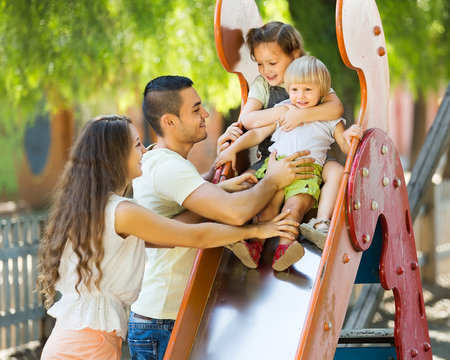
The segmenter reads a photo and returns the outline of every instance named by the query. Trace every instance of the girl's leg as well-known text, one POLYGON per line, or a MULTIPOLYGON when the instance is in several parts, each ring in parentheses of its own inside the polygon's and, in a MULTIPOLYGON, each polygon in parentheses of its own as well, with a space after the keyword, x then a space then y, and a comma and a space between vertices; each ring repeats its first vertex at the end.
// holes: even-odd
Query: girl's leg
MULTIPOLYGON (((227 246, 241 261, 246 266, 250 268, 256 268, 258 267, 265 239, 249 239, 248 241, 235 243, 227 246)), ((259 222, 268 221, 274 218, 278 214, 284 198, 283 190, 279 190, 274 196, 267 206, 254 218, 253 222, 259 222)))
POLYGON ((301 232, 304 237, 312 242, 321 249, 323 249, 325 244, 330 222, 343 175, 344 169, 342 165, 336 161, 327 161, 323 168, 322 177, 324 184, 322 188, 318 206, 317 217, 312 219, 307 223, 301 224, 300 229, 301 232))
MULTIPOLYGON (((304 255, 304 250, 302 245, 297 241, 292 241, 290 238, 280 237, 279 244, 276 249, 272 266, 275 271, 283 271, 296 262, 304 255)), ((307 194, 297 194, 288 199, 283 207, 282 211, 290 209, 291 211, 287 218, 292 219, 300 223, 303 217, 315 204, 315 199, 311 196, 307 194)))

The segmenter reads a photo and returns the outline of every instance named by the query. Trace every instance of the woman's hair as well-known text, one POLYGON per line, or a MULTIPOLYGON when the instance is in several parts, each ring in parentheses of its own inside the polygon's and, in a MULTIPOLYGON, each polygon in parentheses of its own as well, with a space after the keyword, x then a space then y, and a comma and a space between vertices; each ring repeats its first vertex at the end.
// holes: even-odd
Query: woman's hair
POLYGON ((269 22, 259 28, 253 28, 249 30, 246 36, 246 43, 250 51, 251 57, 254 61, 254 51, 257 46, 263 43, 276 43, 287 55, 291 56, 295 50, 299 51, 298 57, 306 55, 306 51, 304 49, 302 37, 298 31, 292 26, 281 22, 273 21, 274 22, 269 22))
POLYGON ((319 84, 320 96, 323 97, 329 93, 331 86, 331 77, 329 72, 325 65, 318 59, 312 56, 304 56, 293 60, 286 70, 284 77, 285 86, 288 91, 291 84, 301 83, 312 84, 319 84))
POLYGON ((123 190, 127 182, 127 162, 132 144, 130 129, 131 120, 124 116, 111 115, 98 117, 88 122, 85 126, 71 150, 70 157, 56 186, 49 218, 40 247, 39 260, 40 273, 38 277, 38 287, 43 297, 45 306, 48 307, 54 303, 55 285, 60 276, 59 269, 61 258, 66 245, 71 246, 78 259, 76 268, 78 279, 75 289, 79 292, 78 288, 81 283, 89 289, 93 283, 98 288, 103 275, 101 265, 104 256, 103 237, 105 225, 105 208, 111 193, 123 190), (97 271, 95 276, 94 265, 97 271))

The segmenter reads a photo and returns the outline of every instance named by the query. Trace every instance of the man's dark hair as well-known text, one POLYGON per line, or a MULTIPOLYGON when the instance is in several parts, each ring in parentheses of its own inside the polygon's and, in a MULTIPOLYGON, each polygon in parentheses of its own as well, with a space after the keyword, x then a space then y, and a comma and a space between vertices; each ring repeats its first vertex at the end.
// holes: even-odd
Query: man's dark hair
POLYGON ((162 136, 161 124, 160 121, 163 115, 168 114, 173 114, 179 117, 179 113, 182 103, 182 99, 180 95, 180 91, 193 86, 193 81, 187 77, 181 76, 170 76, 168 75, 155 78, 147 84, 144 91, 143 108, 143 112, 146 119, 157 135, 162 136))

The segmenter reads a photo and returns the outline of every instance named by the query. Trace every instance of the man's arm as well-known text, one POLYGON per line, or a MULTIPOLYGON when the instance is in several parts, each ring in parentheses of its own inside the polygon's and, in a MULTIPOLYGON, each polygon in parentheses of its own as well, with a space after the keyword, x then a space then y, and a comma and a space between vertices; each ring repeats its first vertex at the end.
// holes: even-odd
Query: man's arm
MULTIPOLYGON (((264 179, 250 189, 239 192, 232 193, 228 193, 216 185, 209 183, 204 183, 191 193, 184 201, 182 206, 201 216, 217 221, 234 225, 241 225, 261 211, 278 190, 283 188, 298 179, 312 178, 312 175, 299 174, 297 166, 314 163, 313 158, 300 158, 300 157, 309 155, 309 151, 301 151, 280 160, 275 160, 276 153, 271 154, 266 175, 264 179)), ((302 172, 312 172, 312 167, 302 167, 302 172)))

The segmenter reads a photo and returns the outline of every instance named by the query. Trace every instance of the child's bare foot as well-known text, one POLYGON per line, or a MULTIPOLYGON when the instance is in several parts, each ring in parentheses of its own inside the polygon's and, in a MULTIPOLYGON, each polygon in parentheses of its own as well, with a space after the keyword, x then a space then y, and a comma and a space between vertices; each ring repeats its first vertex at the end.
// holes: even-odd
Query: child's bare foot
POLYGON ((272 268, 277 271, 283 271, 295 263, 302 258, 305 252, 303 247, 298 241, 294 241, 289 244, 279 244, 276 249, 274 255, 273 261, 272 268))
POLYGON ((312 218, 308 223, 304 223, 300 225, 300 231, 303 236, 308 240, 315 244, 319 249, 323 250, 326 240, 330 224, 330 221, 321 219, 312 218))

